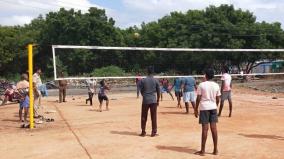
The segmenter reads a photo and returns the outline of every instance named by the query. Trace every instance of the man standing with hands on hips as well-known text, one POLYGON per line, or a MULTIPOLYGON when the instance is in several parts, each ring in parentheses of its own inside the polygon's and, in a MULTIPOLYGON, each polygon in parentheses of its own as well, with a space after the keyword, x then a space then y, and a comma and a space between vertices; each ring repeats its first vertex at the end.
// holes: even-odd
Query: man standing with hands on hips
POLYGON ((142 103, 141 120, 141 127, 142 131, 140 135, 140 136, 144 137, 146 134, 146 126, 148 111, 150 108, 152 125, 152 130, 151 137, 155 137, 157 134, 157 107, 159 104, 160 93, 160 89, 158 80, 153 77, 154 69, 152 66, 149 66, 147 70, 148 74, 149 75, 145 78, 141 80, 140 84, 141 92, 143 99, 142 103))

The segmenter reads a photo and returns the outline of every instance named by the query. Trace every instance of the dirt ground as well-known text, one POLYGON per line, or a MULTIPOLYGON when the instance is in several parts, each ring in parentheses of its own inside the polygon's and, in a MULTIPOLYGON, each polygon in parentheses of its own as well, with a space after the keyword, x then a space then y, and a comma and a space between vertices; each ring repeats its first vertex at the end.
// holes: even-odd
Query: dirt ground
MULTIPOLYGON (((194 152, 200 149, 201 127, 198 123, 198 119, 194 117, 192 109, 190 109, 191 114, 184 114, 185 110, 176 108, 176 101, 172 101, 168 95, 164 95, 165 100, 161 102, 158 111, 158 130, 159 136, 152 138, 149 136, 139 138, 140 125, 141 99, 136 99, 135 92, 121 93, 110 93, 110 111, 99 112, 92 110, 90 106, 85 104, 85 100, 86 96, 76 96, 67 98, 67 103, 57 103, 57 97, 49 97, 43 99, 44 111, 56 110, 56 113, 43 114, 47 117, 54 118, 56 122, 44 123, 39 125, 33 130, 19 128, 18 115, 17 116, 18 104, 12 104, 0 107, 0 158, 7 159, 78 159, 113 159, 124 158, 139 159, 143 158, 148 159, 170 159, 177 158, 181 159, 196 158, 261 158, 265 159, 270 158, 284 158, 284 124, 284 94, 275 94, 243 88, 234 88, 233 95, 233 103, 234 105, 232 118, 228 118, 228 103, 224 106, 223 116, 219 118, 218 128, 219 138, 219 155, 214 157, 211 153, 213 149, 211 134, 209 132, 206 147, 207 153, 205 157, 194 155, 194 152), (277 99, 272 99, 272 97, 277 97, 277 99)), ((150 116, 147 125, 147 131, 150 135, 151 129, 150 116)), ((97 99, 95 97, 95 107, 97 110, 98 104, 97 99)))

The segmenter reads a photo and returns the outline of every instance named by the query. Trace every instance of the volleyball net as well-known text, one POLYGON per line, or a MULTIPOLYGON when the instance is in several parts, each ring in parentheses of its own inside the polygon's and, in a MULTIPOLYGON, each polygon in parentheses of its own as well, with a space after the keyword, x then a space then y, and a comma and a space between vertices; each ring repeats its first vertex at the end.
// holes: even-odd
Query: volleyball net
MULTIPOLYGON (((168 70, 173 70, 183 66, 184 69, 198 67, 198 65, 192 66, 190 62, 186 63, 186 59, 201 55, 210 58, 210 54, 216 54, 220 53, 228 57, 234 54, 244 53, 247 54, 254 54, 257 56, 261 53, 272 53, 284 54, 284 49, 223 49, 191 48, 162 48, 140 47, 123 47, 101 46, 85 46, 63 45, 52 45, 54 76, 54 80, 71 79, 77 80, 92 79, 130 79, 137 78, 136 73, 142 70, 147 66, 152 65, 156 68, 158 68, 164 64, 162 63, 171 63, 173 64, 168 66, 168 70), (112 74, 114 75, 104 74, 95 75, 90 72, 106 66, 112 66, 112 65, 127 69, 126 73, 122 75, 112 74), (183 61, 183 63, 168 60, 175 59, 178 55, 180 53, 184 54, 184 58, 180 57, 179 61, 183 61), (59 73, 66 71, 68 75, 60 76, 59 73), (163 56, 168 56, 167 61, 161 60, 163 56), (186 56, 185 54, 191 54, 190 57, 186 56), (133 64, 137 59, 137 65, 133 64), (70 69, 67 69, 72 67, 72 71, 68 70, 70 69), (140 56, 144 54, 146 56, 140 56)), ((260 65, 262 70, 257 70, 251 73, 244 73, 241 71, 231 72, 231 76, 256 76, 279 75, 283 75, 284 60, 280 58, 284 56, 279 56, 278 58, 273 60, 264 62, 265 65, 260 65), (274 62, 278 66, 277 71, 274 71, 272 67, 274 62)), ((169 78, 186 77, 190 76, 195 77, 204 77, 203 74, 178 73, 170 74, 160 73, 165 70, 161 69, 161 72, 156 72, 157 74, 154 78, 169 78)), ((221 76, 220 73, 215 76, 221 76)), ((145 73, 140 76, 145 76, 145 73)))

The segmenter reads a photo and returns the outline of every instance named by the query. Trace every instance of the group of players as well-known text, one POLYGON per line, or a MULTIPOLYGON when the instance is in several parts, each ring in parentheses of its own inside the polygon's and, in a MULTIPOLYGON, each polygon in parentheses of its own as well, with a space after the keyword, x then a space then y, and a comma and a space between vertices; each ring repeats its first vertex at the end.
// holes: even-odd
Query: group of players
MULTIPOLYGON (((205 145, 207 137, 207 133, 210 125, 210 127, 214 144, 214 149, 213 154, 218 155, 217 142, 218 140, 216 123, 218 122, 218 116, 220 116, 224 105, 225 100, 229 100, 229 117, 232 117, 232 101, 231 96, 232 82, 232 78, 229 73, 229 69, 225 66, 222 70, 221 85, 221 90, 218 84, 213 81, 214 75, 214 70, 210 69, 205 71, 205 76, 202 82, 197 86, 196 80, 192 77, 188 76, 189 77, 176 78, 172 86, 167 79, 164 78, 159 81, 153 77, 154 70, 152 66, 148 68, 148 76, 142 79, 140 75, 136 78, 137 92, 137 97, 138 99, 141 92, 142 98, 141 125, 142 133, 139 135, 143 137, 146 135, 146 125, 149 108, 151 113, 152 129, 151 137, 157 136, 157 106, 159 106, 159 101, 163 99, 163 93, 168 93, 174 101, 171 91, 174 88, 176 99, 177 97, 177 107, 182 109, 181 100, 183 96, 187 115, 189 112, 189 102, 191 103, 195 117, 199 117, 199 123, 202 124, 202 133, 201 150, 196 153, 200 155, 205 155, 205 145), (220 98, 221 96, 221 102, 218 115, 217 114, 217 108, 219 104, 220 98)), ((101 79, 98 93, 99 107, 99 111, 102 112, 102 106, 104 99, 106 102, 106 110, 109 110, 109 100, 106 94, 106 90, 110 90, 110 86, 105 81, 101 79)), ((27 122, 27 118, 29 103, 29 97, 26 92, 25 97, 20 102, 20 108, 19 113, 20 121, 27 122), (22 120, 22 111, 24 108, 24 120, 22 120)), ((86 80, 89 98, 86 99, 86 105, 90 101, 90 105, 93 105, 93 97, 96 93, 96 80, 92 79, 86 80)), ((33 81, 35 84, 35 92, 41 92, 41 95, 44 95, 44 91, 47 88, 42 89, 38 89, 42 87, 42 83, 40 77, 41 71, 39 68, 33 76, 33 81)), ((23 74, 22 79, 17 85, 17 89, 27 89, 29 86, 27 75, 23 74)), ((64 85, 64 81, 59 81, 59 92, 62 93, 61 87, 60 85, 64 85)), ((63 95, 63 102, 65 102, 65 95, 63 95)), ((59 93, 60 102, 62 100, 59 93)))
MULTIPOLYGON (((182 109, 181 101, 182 97, 185 104, 186 113, 189 114, 189 103, 191 103, 193 109, 193 111, 196 105, 196 97, 197 83, 196 81, 193 77, 189 76, 187 77, 179 77, 174 79, 173 84, 173 85, 170 83, 168 79, 164 78, 163 77, 160 81, 159 79, 160 87, 160 99, 162 102, 163 98, 163 93, 165 93, 169 94, 173 101, 175 99, 174 98, 171 92, 173 88, 174 90, 177 101, 177 108, 181 108, 182 109)), ((219 112, 218 116, 221 116, 222 110, 224 105, 224 101, 228 99, 229 105, 229 117, 233 116, 232 115, 232 101, 231 96, 232 82, 232 78, 228 72, 229 72, 229 68, 226 66, 224 66, 222 71, 221 84, 221 100, 219 112)), ((137 98, 139 98, 140 91, 141 89, 140 82, 142 79, 139 73, 136 79, 137 93, 137 98)))
MULTIPOLYGON (((205 70, 205 75, 203 81, 197 86, 195 79, 192 77, 176 78, 172 87, 167 79, 163 79, 159 81, 152 76, 154 72, 153 67, 148 67, 148 76, 145 78, 136 80, 138 92, 139 90, 141 93, 143 98, 142 102, 141 121, 141 127, 142 131, 140 136, 144 137, 146 134, 146 127, 147 117, 149 109, 151 113, 152 126, 152 130, 151 137, 157 136, 157 107, 159 106, 160 98, 162 101, 162 94, 166 92, 172 97, 171 90, 174 86, 175 93, 178 103, 177 107, 182 108, 180 101, 181 101, 182 96, 185 103, 186 113, 189 113, 189 101, 194 109, 194 114, 196 118, 199 116, 199 122, 202 126, 201 150, 195 153, 201 156, 205 155, 205 147, 209 125, 211 130, 214 146, 213 154, 216 155, 218 154, 217 142, 218 142, 217 128, 218 116, 221 116, 221 114, 225 99, 228 100, 230 109, 229 117, 233 116, 232 115, 232 98, 231 100, 232 79, 228 72, 229 71, 228 67, 224 66, 222 70, 222 75, 221 80, 222 82, 221 87, 213 80, 214 76, 214 69, 209 69, 205 70), (217 110, 220 100, 221 96, 221 102, 219 112, 217 116, 217 110)), ((137 92, 137 97, 139 95, 137 92)))

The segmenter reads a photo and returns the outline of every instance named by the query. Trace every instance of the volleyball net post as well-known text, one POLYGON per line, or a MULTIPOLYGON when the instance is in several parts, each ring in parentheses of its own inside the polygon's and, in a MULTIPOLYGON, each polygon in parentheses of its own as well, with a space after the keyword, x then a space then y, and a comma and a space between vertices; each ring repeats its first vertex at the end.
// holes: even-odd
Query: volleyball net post
POLYGON ((30 129, 33 129, 34 127, 34 104, 33 87, 33 44, 28 44, 28 62, 29 78, 29 107, 30 129))

